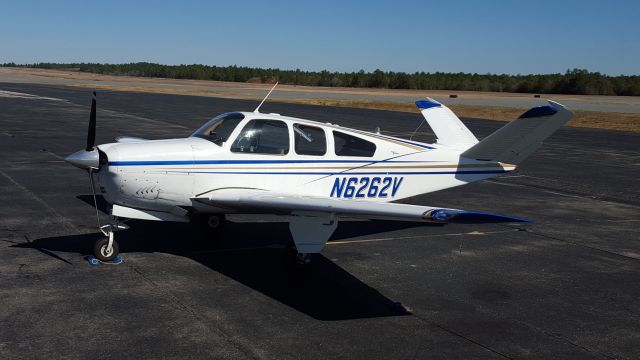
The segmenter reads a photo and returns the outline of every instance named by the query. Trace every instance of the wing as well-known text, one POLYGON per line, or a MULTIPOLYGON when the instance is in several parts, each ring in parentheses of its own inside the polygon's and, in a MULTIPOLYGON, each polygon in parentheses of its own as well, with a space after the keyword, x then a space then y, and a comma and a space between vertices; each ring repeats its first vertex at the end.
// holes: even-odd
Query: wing
POLYGON ((501 215, 467 211, 455 209, 394 203, 381 203, 364 200, 351 200, 290 194, 252 189, 227 188, 212 191, 195 198, 192 200, 217 207, 221 207, 241 212, 268 212, 289 214, 295 212, 331 213, 340 216, 358 217, 370 219, 375 219, 409 221, 422 221, 440 223, 460 222, 465 223, 508 222, 528 222, 528 220, 501 215))

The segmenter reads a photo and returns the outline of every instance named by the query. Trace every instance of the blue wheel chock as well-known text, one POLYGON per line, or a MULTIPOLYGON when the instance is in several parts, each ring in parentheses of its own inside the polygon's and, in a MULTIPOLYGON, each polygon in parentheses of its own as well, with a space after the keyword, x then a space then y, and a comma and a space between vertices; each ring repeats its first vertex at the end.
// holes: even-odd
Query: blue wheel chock
POLYGON ((98 265, 102 264, 115 265, 121 264, 123 262, 122 258, 118 255, 110 262, 103 262, 99 260, 93 256, 89 256, 88 255, 87 260, 90 265, 98 265))

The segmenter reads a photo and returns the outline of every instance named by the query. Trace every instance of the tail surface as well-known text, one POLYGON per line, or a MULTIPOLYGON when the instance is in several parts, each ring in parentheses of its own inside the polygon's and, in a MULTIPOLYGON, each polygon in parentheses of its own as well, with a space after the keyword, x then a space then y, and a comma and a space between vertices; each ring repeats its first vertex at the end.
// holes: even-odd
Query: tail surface
POLYGON ((437 144, 444 145, 453 148, 463 150, 468 148, 478 143, 477 139, 452 111, 447 107, 433 99, 429 98, 425 100, 416 101, 416 105, 419 109, 434 132, 437 138, 437 144))
POLYGON ((507 124, 461 154, 461 156, 472 159, 497 161, 512 164, 518 164, 538 149, 544 140, 550 136, 573 117, 573 113, 560 104, 549 100, 549 105, 541 106, 530 109, 517 119, 507 124))

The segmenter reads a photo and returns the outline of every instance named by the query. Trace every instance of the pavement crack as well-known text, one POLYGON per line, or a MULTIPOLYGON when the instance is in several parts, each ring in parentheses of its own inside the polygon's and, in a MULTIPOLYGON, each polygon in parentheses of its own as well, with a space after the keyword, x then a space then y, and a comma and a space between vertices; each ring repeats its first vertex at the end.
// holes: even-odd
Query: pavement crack
POLYGON ((184 129, 189 129, 189 127, 179 124, 174 123, 172 122, 152 119, 132 114, 125 113, 113 110, 109 110, 104 108, 99 110, 99 112, 105 113, 115 117, 125 118, 133 120, 138 120, 166 126, 169 126, 184 129))
POLYGON ((578 344, 560 334, 551 332, 525 322, 520 321, 516 320, 516 322, 533 330, 541 333, 545 335, 565 342, 573 346, 589 353, 596 354, 609 359, 617 359, 616 357, 605 354, 596 350, 594 350, 578 344))
POLYGON ((61 156, 45 148, 41 148, 40 151, 48 154, 60 160, 64 160, 64 157, 61 156))
POLYGON ((207 322, 203 321, 203 319, 194 308, 184 303, 178 298, 162 287, 136 267, 127 262, 126 264, 131 270, 131 271, 139 276, 147 283, 162 293, 163 298, 168 299, 177 308, 188 314, 197 322, 201 323, 208 332, 214 332, 228 343, 233 345, 238 351, 251 358, 256 359, 264 359, 265 357, 261 355, 254 349, 250 346, 238 341, 236 337, 227 332, 220 327, 215 327, 215 330, 212 330, 207 322))
POLYGON ((46 202, 41 198, 24 186, 19 183, 5 172, 0 169, 0 174, 38 203, 51 213, 55 215, 65 227, 69 230, 76 230, 77 228, 71 221, 58 212, 46 202))
MULTIPOLYGON (((515 320, 515 322, 532 330, 543 334, 546 336, 560 340, 572 346, 592 354, 596 354, 608 359, 616 359, 617 357, 609 355, 576 343, 562 335, 548 331, 523 321, 515 320)), ((440 324, 428 320, 412 312, 411 315, 428 324, 444 331, 452 335, 456 336, 481 347, 507 359, 512 359, 514 358, 504 353, 500 352, 469 337, 461 334, 440 324)))
MULTIPOLYGON (((537 189, 543 191, 556 195, 583 199, 587 199, 601 202, 605 202, 617 204, 622 204, 637 207, 640 205, 636 200, 630 197, 625 199, 611 196, 603 193, 597 194, 595 196, 592 194, 588 194, 578 191, 571 191, 564 189, 559 189, 548 186, 540 185, 517 183, 501 181, 500 178, 495 179, 489 179, 484 181, 499 185, 517 187, 521 187, 537 189)), ((541 179, 541 178, 528 175, 523 175, 526 177, 536 179, 541 179)))
POLYGON ((453 330, 448 328, 443 325, 430 321, 414 313, 412 313, 413 316, 429 325, 437 328, 443 331, 460 338, 466 341, 481 347, 495 354, 507 359, 514 359, 514 358, 491 347, 473 339, 453 330))
POLYGON ((48 250, 35 246, 32 241, 31 241, 27 235, 23 235, 26 241, 29 245, 32 248, 39 251, 44 254, 64 262, 69 265, 73 265, 71 262, 48 250))
POLYGON ((528 229, 527 232, 537 236, 552 240, 563 242, 569 244, 576 246, 598 251, 602 252, 627 259, 636 261, 640 260, 638 258, 622 254, 608 250, 599 248, 597 247, 579 243, 572 241, 534 231, 535 230, 528 229))
POLYGON ((473 236, 481 236, 497 234, 510 232, 514 231, 513 228, 512 230, 498 231, 481 232, 476 230, 470 232, 458 233, 433 234, 429 235, 424 235, 400 236, 381 238, 366 239, 352 240, 332 240, 326 243, 328 246, 349 244, 368 243, 373 242, 396 241, 401 240, 422 239, 426 238, 447 237, 451 237, 456 236, 460 237, 473 236))

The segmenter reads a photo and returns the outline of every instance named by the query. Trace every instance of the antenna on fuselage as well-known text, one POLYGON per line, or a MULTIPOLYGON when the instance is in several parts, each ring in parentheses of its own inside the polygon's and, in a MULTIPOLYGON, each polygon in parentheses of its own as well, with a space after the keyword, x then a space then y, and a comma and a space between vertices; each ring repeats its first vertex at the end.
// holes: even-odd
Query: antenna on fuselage
POLYGON ((276 82, 269 92, 267 94, 263 100, 262 100, 258 106, 254 111, 254 113, 259 113, 259 110, 260 108, 270 95, 274 89, 275 89, 278 84, 278 82, 276 82))

